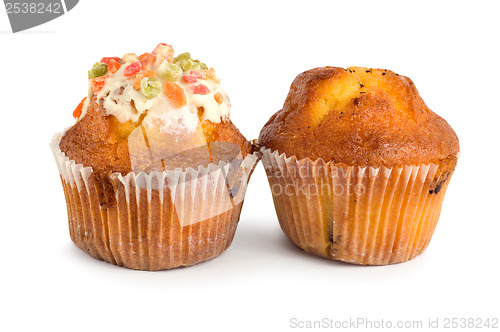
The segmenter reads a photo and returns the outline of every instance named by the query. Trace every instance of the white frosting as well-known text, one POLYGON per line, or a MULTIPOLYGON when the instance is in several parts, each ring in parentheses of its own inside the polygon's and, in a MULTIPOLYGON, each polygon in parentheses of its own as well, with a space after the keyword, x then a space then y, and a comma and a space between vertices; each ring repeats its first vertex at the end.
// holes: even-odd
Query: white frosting
POLYGON ((203 107, 204 111, 202 120, 209 120, 217 123, 221 121, 221 117, 224 120, 228 118, 229 114, 230 106, 228 97, 226 93, 220 86, 220 85, 214 82, 206 80, 198 80, 198 82, 208 87, 210 91, 207 95, 193 94, 189 88, 184 90, 187 90, 188 102, 193 104, 197 107, 203 107), (214 96, 218 91, 223 97, 223 102, 219 105, 215 100, 214 96))
POLYGON ((135 122, 139 119, 140 115, 149 109, 153 106, 153 101, 148 99, 139 91, 134 89, 132 85, 124 85, 125 77, 123 73, 125 66, 122 66, 115 74, 113 78, 107 80, 105 85, 97 94, 96 99, 98 100, 103 99, 103 108, 107 115, 113 115, 117 118, 119 122, 123 123, 131 120, 135 122), (135 110, 132 104, 132 100, 134 102, 135 110))
MULTIPOLYGON (((191 70, 185 71, 175 83, 183 89, 187 102, 185 107, 177 108, 167 97, 164 90, 164 82, 158 73, 162 72, 166 64, 172 61, 173 50, 168 46, 161 46, 157 47, 154 61, 149 69, 155 72, 161 83, 161 91, 155 98, 147 99, 140 89, 136 90, 133 86, 133 80, 124 75, 125 68, 139 58, 130 52, 123 57, 121 66, 114 74, 108 71, 106 81, 102 89, 95 94, 96 102, 101 103, 106 114, 115 116, 119 122, 124 123, 128 121, 137 122, 143 113, 147 113, 143 121, 150 126, 160 125, 162 131, 169 132, 175 132, 181 130, 194 131, 199 126, 200 121, 207 120, 217 123, 229 119, 230 104, 227 94, 216 81, 209 79, 199 79, 194 83, 186 83, 183 78, 185 74, 190 74, 191 70), (192 93, 191 87, 202 83, 209 91, 206 95, 192 93), (218 92, 223 98, 220 104, 214 98, 218 92), (201 106, 204 110, 203 115, 199 119, 198 110, 201 106)), ((90 98, 87 98, 83 106, 81 118, 85 116, 90 98)), ((93 81, 89 79, 89 92, 93 81)), ((204 70, 194 70, 203 74, 204 70)))
POLYGON ((160 125, 160 130, 165 133, 174 133, 180 131, 187 131, 191 132, 195 131, 199 124, 198 111, 196 107, 192 104, 186 106, 182 108, 172 109, 166 112, 164 110, 167 106, 163 103, 170 103, 166 100, 161 100, 148 112, 142 123, 152 127, 160 125))

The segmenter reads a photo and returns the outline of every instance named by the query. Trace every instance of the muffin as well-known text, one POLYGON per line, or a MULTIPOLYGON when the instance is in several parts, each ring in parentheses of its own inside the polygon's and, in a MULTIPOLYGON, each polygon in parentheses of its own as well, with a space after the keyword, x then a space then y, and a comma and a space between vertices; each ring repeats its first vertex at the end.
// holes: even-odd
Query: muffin
POLYGON ((81 249, 95 258, 132 269, 149 270, 160 270, 192 265, 219 256, 231 243, 237 226, 247 184, 253 170, 260 156, 229 119, 230 102, 214 70, 186 53, 175 56, 172 46, 161 43, 152 52, 139 55, 128 53, 121 57, 104 57, 89 70, 89 92, 73 113, 76 123, 64 132, 55 136, 51 145, 58 166, 67 204, 71 239, 81 249))
POLYGON ((293 243, 309 253, 335 260, 364 265, 383 265, 404 262, 412 259, 427 248, 437 223, 445 193, 457 162, 459 143, 456 134, 446 121, 428 108, 410 79, 388 70, 354 67, 350 68, 324 67, 309 70, 297 76, 291 87, 282 109, 272 116, 262 129, 259 138, 263 162, 269 181, 280 226, 293 243))

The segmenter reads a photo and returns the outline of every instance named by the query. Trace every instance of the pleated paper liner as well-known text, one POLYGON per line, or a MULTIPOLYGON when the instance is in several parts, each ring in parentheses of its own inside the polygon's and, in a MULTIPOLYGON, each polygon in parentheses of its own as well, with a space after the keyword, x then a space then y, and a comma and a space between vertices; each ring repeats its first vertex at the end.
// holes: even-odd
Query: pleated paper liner
POLYGON ((289 239, 296 245, 309 253, 327 258, 356 264, 371 265, 383 265, 404 262, 412 259, 425 250, 428 245, 438 221, 443 200, 453 170, 434 164, 406 165, 399 167, 365 167, 328 163, 320 159, 313 161, 307 158, 299 160, 262 147, 262 161, 268 177, 280 226, 289 239))
POLYGON ((63 134, 57 134, 52 141, 51 146, 59 171, 67 204, 70 235, 73 242, 92 257, 132 269, 149 270, 153 271, 191 265, 211 259, 219 255, 230 246, 236 230, 248 181, 260 157, 258 152, 228 163, 223 161, 196 169, 189 168, 184 171, 180 170, 122 175, 117 172, 104 177, 94 173, 90 167, 86 167, 71 160, 59 149, 59 141, 63 134))

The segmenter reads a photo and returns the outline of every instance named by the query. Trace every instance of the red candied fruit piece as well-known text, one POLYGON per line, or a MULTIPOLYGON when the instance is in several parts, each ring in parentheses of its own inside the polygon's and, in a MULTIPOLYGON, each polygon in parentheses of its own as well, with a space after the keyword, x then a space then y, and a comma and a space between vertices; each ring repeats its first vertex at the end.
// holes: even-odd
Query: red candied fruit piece
POLYGON ((76 119, 80 117, 82 113, 83 104, 87 98, 86 96, 85 98, 83 98, 79 105, 77 107, 74 111, 73 113, 73 117, 76 119))
POLYGON ((142 65, 140 61, 135 61, 135 62, 125 67, 124 74, 124 76, 131 76, 137 73, 142 69, 142 65))
POLYGON ((189 83, 196 83, 197 81, 197 77, 193 75, 189 74, 187 74, 183 76, 183 78, 184 82, 189 83))
POLYGON ((121 59, 118 57, 103 57, 100 62, 105 64, 109 64, 110 59, 111 60, 114 60, 118 62, 120 62, 121 59))
POLYGON ((100 91, 103 87, 105 85, 106 81, 109 76, 108 75, 106 76, 99 77, 92 79, 91 86, 91 91, 95 93, 100 91))
POLYGON ((108 63, 108 71, 112 73, 115 73, 121 66, 121 64, 117 61, 114 59, 110 59, 108 63))
POLYGON ((205 79, 206 77, 206 75, 200 72, 192 70, 189 74, 194 76, 199 79, 205 79))
POLYGON ((187 83, 193 83, 197 82, 197 79, 205 79, 206 77, 205 75, 197 71, 193 71, 193 69, 190 73, 183 76, 183 80, 187 83))
POLYGON ((209 93, 210 92, 209 88, 202 84, 197 84, 199 85, 194 85, 190 87, 192 92, 195 94, 205 95, 209 93))
POLYGON ((155 56, 149 53, 145 53, 140 56, 139 55, 139 60, 141 63, 143 68, 149 67, 155 60, 156 59, 155 56))

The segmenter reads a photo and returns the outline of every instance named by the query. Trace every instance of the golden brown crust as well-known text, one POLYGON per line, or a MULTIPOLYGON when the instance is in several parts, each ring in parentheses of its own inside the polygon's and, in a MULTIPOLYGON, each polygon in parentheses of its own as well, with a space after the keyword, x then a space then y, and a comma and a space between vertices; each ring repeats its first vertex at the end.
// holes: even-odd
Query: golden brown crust
POLYGON ((111 117, 102 115, 96 103, 91 102, 86 115, 77 123, 68 130, 62 138, 59 146, 69 159, 73 160, 77 163, 92 167, 95 170, 99 172, 118 172, 125 174, 131 171, 130 160, 127 141, 116 136, 111 117))
POLYGON ((202 122, 202 126, 207 142, 229 142, 237 144, 240 147, 242 155, 245 156, 253 152, 252 146, 240 132, 234 124, 229 120, 218 123, 214 123, 210 121, 206 120, 202 122))
POLYGON ((259 144, 290 156, 294 155, 299 159, 308 157, 313 160, 320 158, 330 161, 352 165, 383 165, 387 166, 436 162, 456 155, 459 150, 458 138, 446 121, 433 112, 427 107, 410 79, 387 70, 354 67, 347 69, 332 67, 310 69, 297 77, 292 84, 283 108, 271 117, 260 133, 259 144))
MULTIPOLYGON (((92 167, 96 173, 104 173, 119 172, 124 175, 134 170, 131 163, 128 138, 130 133, 140 125, 140 120, 137 124, 131 122, 123 124, 119 123, 114 116, 104 115, 98 104, 92 101, 85 116, 65 133, 59 146, 66 156, 77 163, 92 167)), ((253 152, 250 144, 231 121, 229 120, 219 123, 213 123, 205 120, 202 124, 203 133, 207 143, 216 142, 230 142, 236 144, 240 147, 242 155, 245 156, 253 152)), ((192 158, 179 165, 196 167, 200 164, 189 166, 189 162, 197 162, 205 166, 206 162, 202 162, 192 156, 185 156, 179 155, 177 159, 192 158)), ((164 162, 162 167, 168 169, 170 165, 164 162)), ((153 167, 151 170, 158 170, 153 167)))

